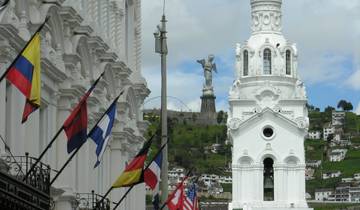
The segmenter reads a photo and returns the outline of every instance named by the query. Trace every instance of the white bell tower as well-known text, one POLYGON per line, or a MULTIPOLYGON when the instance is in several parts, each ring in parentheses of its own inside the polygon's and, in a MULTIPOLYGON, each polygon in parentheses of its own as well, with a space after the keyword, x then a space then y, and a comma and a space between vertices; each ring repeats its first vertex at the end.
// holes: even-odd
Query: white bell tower
POLYGON ((281 17, 281 10, 282 0, 251 0, 252 16, 252 35, 243 45, 237 44, 236 49, 236 79, 229 92, 229 102, 230 106, 228 124, 229 136, 233 145, 232 163, 233 183, 233 196, 232 201, 229 205, 229 210, 271 210, 275 209, 304 210, 309 210, 305 197, 305 165, 304 138, 308 130, 308 112, 306 106, 307 100, 305 88, 303 82, 299 79, 297 71, 297 46, 284 38, 282 34, 281 17))

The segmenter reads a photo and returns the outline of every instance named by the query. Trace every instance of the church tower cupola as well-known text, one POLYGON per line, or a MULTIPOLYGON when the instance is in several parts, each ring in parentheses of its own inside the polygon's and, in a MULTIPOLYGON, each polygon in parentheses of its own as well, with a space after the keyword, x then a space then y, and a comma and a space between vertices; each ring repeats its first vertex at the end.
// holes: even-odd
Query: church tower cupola
POLYGON ((251 29, 252 33, 248 40, 241 44, 236 44, 236 65, 235 69, 236 77, 230 89, 229 95, 228 128, 229 139, 233 146, 232 151, 232 201, 229 205, 229 210, 243 209, 248 210, 314 210, 308 207, 305 197, 305 161, 304 138, 307 134, 309 123, 306 91, 304 83, 300 80, 297 71, 297 49, 295 44, 285 39, 282 33, 282 15, 281 10, 282 0, 250 0, 252 23, 251 29))
POLYGON ((249 39, 243 44, 237 44, 236 51, 236 75, 241 82, 247 82, 254 77, 262 77, 266 80, 283 77, 298 79, 297 70, 297 49, 295 44, 285 39, 282 33, 282 11, 281 13, 282 0, 251 0, 251 16, 252 22, 251 27, 252 33, 249 39))
POLYGON ((253 34, 260 33, 281 33, 281 8, 282 0, 251 0, 252 18, 252 30, 253 34))

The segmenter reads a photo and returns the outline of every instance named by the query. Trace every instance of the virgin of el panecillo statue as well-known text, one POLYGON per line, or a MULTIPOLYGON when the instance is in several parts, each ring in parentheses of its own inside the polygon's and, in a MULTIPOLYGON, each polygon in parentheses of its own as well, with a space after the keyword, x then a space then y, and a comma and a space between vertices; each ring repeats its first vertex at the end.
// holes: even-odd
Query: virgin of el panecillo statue
POLYGON ((204 89, 211 89, 213 88, 212 83, 212 71, 215 71, 217 74, 216 64, 213 62, 215 57, 213 56, 215 55, 209 55, 207 60, 203 59, 199 60, 196 61, 201 64, 203 68, 204 72, 205 82, 204 89))

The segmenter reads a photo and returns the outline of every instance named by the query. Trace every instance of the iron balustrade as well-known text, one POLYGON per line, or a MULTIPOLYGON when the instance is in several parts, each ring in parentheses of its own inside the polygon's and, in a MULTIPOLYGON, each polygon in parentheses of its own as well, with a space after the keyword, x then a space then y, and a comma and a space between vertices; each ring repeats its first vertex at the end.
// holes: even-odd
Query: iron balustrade
POLYGON ((27 179, 23 181, 25 175, 37 159, 30 157, 27 153, 26 156, 3 156, 0 160, 0 209, 13 210, 51 210, 54 205, 53 201, 50 198, 50 189, 49 185, 50 181, 50 167, 40 162, 29 175, 27 179))
MULTIPOLYGON (((8 167, 6 173, 7 173, 16 179, 22 182, 25 175, 36 161, 37 159, 33 157, 30 157, 27 152, 25 156, 7 156, 3 157, 4 162, 8 167)), ((48 195, 50 194, 50 174, 51 170, 49 165, 39 162, 32 172, 29 175, 25 181, 25 183, 48 195)))
POLYGON ((103 196, 96 194, 95 194, 93 190, 91 193, 77 193, 76 196, 77 205, 79 209, 84 210, 110 210, 110 201, 108 198, 104 198, 103 196), (98 206, 97 204, 98 202, 98 206))

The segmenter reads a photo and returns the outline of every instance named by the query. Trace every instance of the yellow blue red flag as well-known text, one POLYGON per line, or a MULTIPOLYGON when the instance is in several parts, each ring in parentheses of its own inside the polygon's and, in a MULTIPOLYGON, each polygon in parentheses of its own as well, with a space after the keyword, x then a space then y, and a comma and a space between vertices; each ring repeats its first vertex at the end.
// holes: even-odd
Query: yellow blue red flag
POLYGON ((14 86, 18 88, 21 93, 26 97, 26 102, 23 114, 22 120, 23 124, 27 119, 30 114, 40 107, 41 97, 40 93, 41 91, 41 73, 40 62, 41 56, 40 49, 41 51, 40 40, 40 31, 45 24, 46 20, 39 28, 36 33, 35 33, 22 51, 17 57, 9 68, 7 72, 6 77, 14 86))

